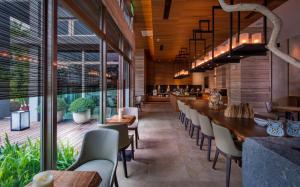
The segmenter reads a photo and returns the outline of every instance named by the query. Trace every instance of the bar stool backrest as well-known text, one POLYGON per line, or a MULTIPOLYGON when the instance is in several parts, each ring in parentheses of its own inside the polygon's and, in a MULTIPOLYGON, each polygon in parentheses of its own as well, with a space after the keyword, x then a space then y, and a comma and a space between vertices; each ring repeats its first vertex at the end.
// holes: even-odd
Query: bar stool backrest
POLYGON ((190 106, 186 105, 185 106, 186 114, 186 118, 190 120, 191 120, 190 111, 191 110, 190 106))
POLYGON ((198 113, 198 116, 201 128, 201 132, 206 135, 212 137, 214 137, 214 135, 210 119, 206 116, 202 114, 198 113))
POLYGON ((240 157, 242 156, 242 152, 236 148, 232 136, 230 132, 227 128, 223 127, 212 122, 213 131, 215 136, 216 147, 221 151, 226 154, 231 155, 236 157, 240 157))
POLYGON ((190 109, 190 112, 191 120, 193 124, 193 125, 201 127, 200 126, 200 124, 198 116, 198 111, 194 110, 195 109, 190 109))

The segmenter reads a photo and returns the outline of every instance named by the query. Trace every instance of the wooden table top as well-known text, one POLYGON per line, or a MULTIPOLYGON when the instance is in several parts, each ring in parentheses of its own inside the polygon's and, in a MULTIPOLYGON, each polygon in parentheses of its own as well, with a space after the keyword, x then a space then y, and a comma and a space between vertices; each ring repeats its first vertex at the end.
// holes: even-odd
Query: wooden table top
POLYGON ((133 124, 135 122, 136 118, 135 116, 131 115, 123 115, 121 119, 117 116, 119 115, 115 115, 110 118, 106 119, 106 124, 116 124, 114 125, 120 124, 124 124, 128 125, 128 126, 133 124))
MULTIPOLYGON (((54 179, 54 187, 97 187, 100 185, 101 181, 102 180, 100 176, 97 172, 79 171, 64 171, 50 170, 50 173, 53 175, 54 179)), ((26 185, 26 187, 32 187, 32 186, 31 182, 30 184, 26 185)))
POLYGON ((224 114, 225 106, 221 107, 221 109, 217 110, 213 110, 208 107, 208 101, 206 100, 197 100, 195 101, 186 101, 185 103, 187 104, 192 108, 198 111, 198 112, 207 116, 213 121, 217 124, 226 127, 242 141, 249 137, 264 137, 268 136, 268 135, 265 128, 260 126, 256 125, 254 119, 232 118, 225 117, 224 114))
POLYGON ((291 112, 300 112, 300 107, 288 106, 273 106, 273 109, 278 111, 291 112))

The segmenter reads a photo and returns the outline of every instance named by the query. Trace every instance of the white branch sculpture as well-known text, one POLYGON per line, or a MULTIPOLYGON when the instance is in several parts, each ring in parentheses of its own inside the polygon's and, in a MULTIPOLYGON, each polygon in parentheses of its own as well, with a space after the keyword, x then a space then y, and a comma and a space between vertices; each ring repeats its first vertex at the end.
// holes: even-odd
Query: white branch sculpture
POLYGON ((274 13, 266 7, 258 4, 243 3, 234 5, 230 5, 225 3, 224 0, 218 0, 223 10, 227 12, 244 11, 253 11, 258 12, 264 15, 265 16, 271 21, 274 26, 270 39, 267 45, 267 48, 277 56, 287 62, 299 68, 300 68, 300 61, 285 53, 284 53, 277 48, 276 44, 281 30, 282 24, 282 22, 280 18, 274 13))

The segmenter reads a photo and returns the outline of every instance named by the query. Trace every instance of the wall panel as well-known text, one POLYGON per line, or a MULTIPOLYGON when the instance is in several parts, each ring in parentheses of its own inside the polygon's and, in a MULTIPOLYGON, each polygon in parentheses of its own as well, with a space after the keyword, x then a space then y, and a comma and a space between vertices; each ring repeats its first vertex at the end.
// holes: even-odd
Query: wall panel
POLYGON ((136 96, 140 95, 144 95, 145 93, 145 54, 144 49, 137 49, 135 53, 135 94, 136 96))

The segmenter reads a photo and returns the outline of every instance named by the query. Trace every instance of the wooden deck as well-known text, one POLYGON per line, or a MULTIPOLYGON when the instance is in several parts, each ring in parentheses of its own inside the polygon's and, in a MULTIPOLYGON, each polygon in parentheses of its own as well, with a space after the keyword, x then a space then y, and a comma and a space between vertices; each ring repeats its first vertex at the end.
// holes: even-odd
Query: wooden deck
MULTIPOLYGON (((58 146, 62 141, 63 145, 68 143, 73 146, 78 150, 81 148, 81 145, 84 134, 89 131, 97 128, 97 121, 92 121, 89 123, 83 125, 79 125, 74 123, 70 120, 71 121, 67 121, 59 123, 57 127, 58 139, 58 146)), ((7 133, 10 141, 12 143, 16 143, 21 144, 27 140, 27 138, 29 138, 33 140, 35 140, 40 138, 40 123, 38 122, 32 122, 30 128, 22 131, 11 131, 10 128, 10 123, 9 119, 2 119, 4 120, 0 120, 0 146, 4 144, 5 133, 7 133)))

